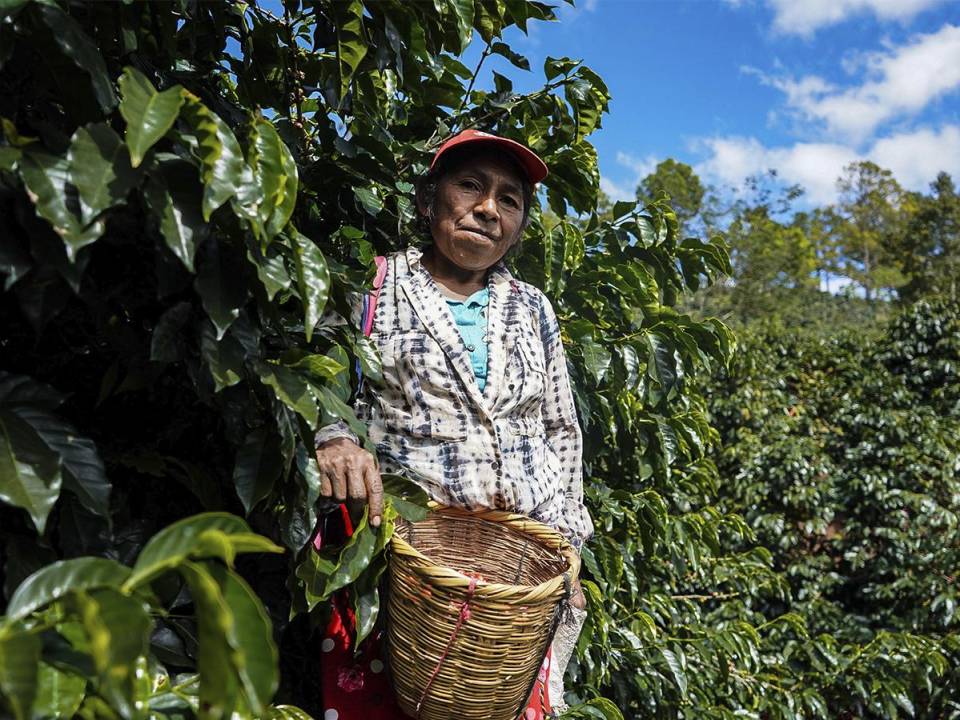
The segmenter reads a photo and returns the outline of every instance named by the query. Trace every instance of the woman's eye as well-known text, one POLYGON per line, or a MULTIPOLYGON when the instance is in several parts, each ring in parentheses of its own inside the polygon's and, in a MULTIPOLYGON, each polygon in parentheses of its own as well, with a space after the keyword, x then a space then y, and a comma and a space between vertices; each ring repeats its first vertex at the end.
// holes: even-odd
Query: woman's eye
POLYGON ((509 207, 516 209, 520 207, 519 201, 514 197, 510 196, 506 196, 501 199, 501 202, 509 207))
POLYGON ((459 184, 462 187, 466 189, 475 191, 480 188, 475 181, 469 180, 461 180, 459 184))

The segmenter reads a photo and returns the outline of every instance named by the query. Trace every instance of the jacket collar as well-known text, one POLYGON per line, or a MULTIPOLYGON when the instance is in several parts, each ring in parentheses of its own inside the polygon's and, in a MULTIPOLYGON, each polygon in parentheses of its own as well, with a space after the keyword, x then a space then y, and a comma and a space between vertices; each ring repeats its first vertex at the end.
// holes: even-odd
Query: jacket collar
POLYGON ((422 250, 410 246, 405 252, 406 264, 410 274, 400 282, 420 321, 442 348, 474 403, 486 413, 492 408, 503 389, 507 361, 514 346, 519 328, 516 324, 504 322, 506 317, 516 317, 516 306, 520 301, 518 287, 511 273, 501 261, 487 274, 490 297, 487 315, 488 359, 487 383, 483 392, 479 389, 468 352, 445 300, 422 261, 422 250))

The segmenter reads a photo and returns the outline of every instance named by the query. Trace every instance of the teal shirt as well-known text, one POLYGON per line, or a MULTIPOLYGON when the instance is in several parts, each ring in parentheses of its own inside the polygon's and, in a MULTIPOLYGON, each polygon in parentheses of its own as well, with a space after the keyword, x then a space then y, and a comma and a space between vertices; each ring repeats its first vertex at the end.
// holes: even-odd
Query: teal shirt
POLYGON ((465 301, 458 301, 447 298, 447 302, 461 336, 470 355, 472 367, 480 390, 484 390, 487 378, 488 349, 486 340, 487 324, 487 310, 489 303, 489 292, 486 287, 472 294, 465 301))

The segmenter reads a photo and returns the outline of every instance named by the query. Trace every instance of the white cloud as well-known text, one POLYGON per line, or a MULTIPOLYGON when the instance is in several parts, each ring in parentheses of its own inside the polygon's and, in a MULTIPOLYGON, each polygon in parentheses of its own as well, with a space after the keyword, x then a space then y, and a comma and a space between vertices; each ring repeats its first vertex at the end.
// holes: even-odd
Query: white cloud
POLYGON ((600 183, 601 190, 613 201, 632 200, 636 198, 635 189, 635 185, 613 181, 608 176, 601 176, 600 183))
POLYGON ((834 200, 836 192, 835 183, 844 166, 857 159, 857 152, 843 145, 824 143, 799 143, 785 147, 767 148, 755 138, 731 137, 717 137, 702 141, 702 148, 708 152, 708 158, 696 168, 698 173, 713 181, 740 188, 747 177, 775 169, 786 184, 799 184, 805 188, 808 201, 815 204, 825 204, 834 200))
POLYGON ((623 151, 618 151, 616 155, 616 163, 631 170, 631 176, 626 180, 618 182, 605 175, 601 177, 600 186, 604 193, 614 201, 623 200, 633 200, 636 196, 636 189, 642 179, 655 170, 658 161, 656 157, 651 154, 641 158, 623 151))
POLYGON ((960 179, 960 125, 947 125, 938 130, 924 129, 899 134, 878 140, 873 146, 869 154, 870 159, 882 167, 890 169, 901 184, 912 189, 926 189, 940 171, 950 172, 955 178, 960 179))
POLYGON ((860 61, 869 79, 859 86, 842 89, 818 76, 812 75, 798 78, 770 76, 754 68, 746 67, 742 71, 757 75, 766 84, 776 88, 785 94, 787 107, 804 119, 825 126, 827 131, 854 141, 863 141, 885 120, 917 114, 936 99, 960 88, 960 26, 946 24, 936 32, 915 37, 906 45, 862 56, 860 61))
MULTIPOLYGON (((840 23, 858 15, 872 14, 880 20, 906 22, 923 11, 943 2, 945 0, 767 0, 774 13, 773 27, 775 31, 784 34, 810 36, 820 28, 840 23)), ((732 2, 736 7, 740 2, 732 2)))
POLYGON ((639 158, 629 153, 618 151, 616 157, 617 163, 632 170, 636 178, 636 184, 646 176, 654 171, 658 161, 656 157, 652 155, 648 155, 642 158, 639 158))
POLYGON ((960 125, 946 125, 937 130, 924 129, 894 134, 877 140, 861 153, 848 145, 827 143, 800 143, 779 147, 767 147, 753 137, 716 137, 701 141, 700 146, 707 154, 706 159, 696 167, 697 172, 711 181, 740 188, 747 177, 775 168, 785 184, 800 184, 807 192, 806 201, 814 205, 830 204, 836 200, 836 181, 847 164, 862 159, 869 159, 890 170, 904 187, 914 190, 926 190, 939 172, 944 171, 960 178, 960 125))

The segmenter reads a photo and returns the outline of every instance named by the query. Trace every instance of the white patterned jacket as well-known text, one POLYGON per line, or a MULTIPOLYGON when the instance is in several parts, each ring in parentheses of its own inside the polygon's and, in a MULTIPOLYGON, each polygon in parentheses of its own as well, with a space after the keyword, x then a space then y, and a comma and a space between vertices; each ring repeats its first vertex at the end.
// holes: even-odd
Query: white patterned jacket
MULTIPOLYGON (((488 375, 484 392, 479 389, 467 350, 441 292, 421 261, 421 253, 416 247, 389 255, 386 275, 377 304, 371 339, 382 356, 384 384, 374 388, 368 378, 364 395, 356 404, 357 416, 367 424, 369 439, 376 445, 382 472, 409 472, 437 502, 473 509, 490 508, 522 513, 560 530, 578 549, 592 534, 593 526, 583 502, 582 443, 557 320, 548 299, 534 286, 515 280, 502 263, 491 270, 488 281, 488 375)), ((354 437, 342 422, 320 429, 317 444, 336 437, 354 437)))

